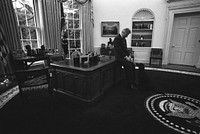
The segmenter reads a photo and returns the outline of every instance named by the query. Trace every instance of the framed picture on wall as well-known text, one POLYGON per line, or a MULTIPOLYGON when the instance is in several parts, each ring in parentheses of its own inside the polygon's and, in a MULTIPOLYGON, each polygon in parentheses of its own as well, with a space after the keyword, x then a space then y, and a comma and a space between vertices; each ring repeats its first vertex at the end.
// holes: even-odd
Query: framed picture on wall
POLYGON ((101 22, 101 36, 104 37, 111 37, 115 36, 119 34, 119 22, 115 21, 103 21, 105 22, 101 22))

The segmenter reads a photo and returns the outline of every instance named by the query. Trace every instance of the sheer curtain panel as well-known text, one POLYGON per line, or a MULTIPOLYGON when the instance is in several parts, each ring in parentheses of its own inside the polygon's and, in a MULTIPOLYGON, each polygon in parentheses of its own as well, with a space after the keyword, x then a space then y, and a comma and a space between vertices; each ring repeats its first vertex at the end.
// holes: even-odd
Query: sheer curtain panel
POLYGON ((94 25, 93 18, 93 10, 92 1, 90 0, 90 1, 84 4, 82 8, 82 21, 83 37, 83 53, 87 53, 94 50, 93 45, 93 29, 94 25))
POLYGON ((12 2, 12 0, 0 0, 0 27, 1 37, 0 42, 1 56, 1 62, 3 65, 3 74, 7 75, 13 73, 13 69, 11 65, 11 52, 18 49, 21 49, 21 45, 19 36, 18 31, 18 29, 16 17, 13 7, 12 2))
POLYGON ((19 36, 18 31, 18 29, 16 17, 13 7, 12 2, 12 0, 0 0, 0 21, 4 30, 6 39, 6 42, 8 46, 11 51, 18 49, 21 49, 21 45, 19 36))
POLYGON ((42 0, 40 4, 41 4, 42 20, 42 26, 41 26, 43 33, 43 38, 44 38, 43 42, 46 47, 47 48, 54 49, 58 49, 60 53, 61 49, 61 23, 60 2, 59 4, 58 0, 42 0))

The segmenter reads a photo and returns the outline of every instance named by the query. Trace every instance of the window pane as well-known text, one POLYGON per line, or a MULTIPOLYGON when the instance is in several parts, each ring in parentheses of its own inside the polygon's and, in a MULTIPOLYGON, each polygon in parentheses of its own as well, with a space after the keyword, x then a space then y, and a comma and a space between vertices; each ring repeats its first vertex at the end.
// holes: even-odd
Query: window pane
POLYGON ((26 4, 32 8, 33 10, 33 0, 23 0, 25 4, 26 4))
POLYGON ((20 29, 22 30, 22 39, 30 39, 29 30, 25 28, 20 29))
POLYGON ((24 7, 23 3, 22 3, 17 0, 12 0, 14 9, 16 9, 16 12, 23 13, 25 13, 24 7))
POLYGON ((31 10, 26 10, 26 14, 29 15, 33 15, 33 11, 31 10))
POLYGON ((76 30, 75 33, 75 39, 80 39, 80 30, 76 30))
POLYGON ((69 3, 68 2, 64 2, 63 5, 64 10, 65 9, 69 8, 69 3))
POLYGON ((63 29, 67 29, 68 27, 68 21, 69 20, 65 19, 65 23, 64 24, 63 29))
POLYGON ((37 29, 30 29, 31 39, 37 39, 36 30, 37 29))
POLYGON ((67 13, 64 13, 65 20, 66 19, 68 19, 69 18, 67 13))
POLYGON ((23 46, 30 45, 31 47, 30 41, 23 41, 23 46))
POLYGON ((76 48, 80 48, 80 40, 76 40, 76 48))
POLYGON ((28 6, 30 5, 25 5, 26 9, 26 14, 29 15, 33 15, 34 14, 33 9, 33 7, 28 6))
POLYGON ((70 48, 75 48, 74 40, 70 40, 70 48))
POLYGON ((67 15, 68 19, 73 19, 73 13, 68 13, 67 15))
POLYGON ((76 19, 79 19, 79 13, 77 11, 74 15, 75 20, 76 19))
POLYGON ((63 38, 68 38, 69 31, 67 30, 65 30, 63 34, 63 38))
POLYGON ((18 14, 19 26, 26 26, 26 18, 25 14, 18 14))
POLYGON ((79 28, 79 20, 75 20, 74 23, 74 28, 79 28))
POLYGON ((28 26, 35 26, 34 17, 33 15, 27 15, 28 26))
POLYGON ((32 41, 32 48, 34 49, 38 48, 37 41, 32 41))
POLYGON ((73 30, 69 30, 69 37, 70 39, 74 39, 74 31, 73 30))
POLYGON ((76 3, 74 3, 73 6, 74 9, 78 9, 78 4, 76 3))
POLYGON ((68 2, 69 8, 73 8, 73 0, 68 0, 68 2))
POLYGON ((73 28, 73 20, 69 20, 68 23, 68 28, 73 28))
POLYGON ((23 0, 22 3, 23 1, 24 7, 26 10, 26 14, 31 14, 29 15, 34 14, 34 11, 33 0, 23 0))

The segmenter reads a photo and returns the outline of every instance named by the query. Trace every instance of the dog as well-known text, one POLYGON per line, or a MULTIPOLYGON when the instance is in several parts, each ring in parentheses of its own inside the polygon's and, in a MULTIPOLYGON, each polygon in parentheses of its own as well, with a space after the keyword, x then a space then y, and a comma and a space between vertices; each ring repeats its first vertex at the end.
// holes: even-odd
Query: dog
POLYGON ((154 84, 151 80, 149 76, 147 74, 145 70, 145 65, 142 63, 137 63, 139 64, 135 64, 139 67, 138 76, 138 89, 142 91, 153 91, 154 89, 154 84))

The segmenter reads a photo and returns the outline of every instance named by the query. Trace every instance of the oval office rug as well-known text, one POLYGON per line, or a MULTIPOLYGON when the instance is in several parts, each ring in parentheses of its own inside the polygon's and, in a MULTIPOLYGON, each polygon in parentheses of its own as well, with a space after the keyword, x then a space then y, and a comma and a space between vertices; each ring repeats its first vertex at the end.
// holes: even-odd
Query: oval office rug
POLYGON ((156 94, 149 97, 146 101, 146 107, 152 116, 156 119, 161 123, 169 127, 170 128, 175 130, 184 134, 200 134, 200 101, 196 99, 189 97, 177 94, 171 94, 168 93, 164 94, 156 94))
POLYGON ((10 100, 19 93, 19 89, 18 86, 16 86, 12 88, 4 93, 0 95, 0 109, 10 100))

